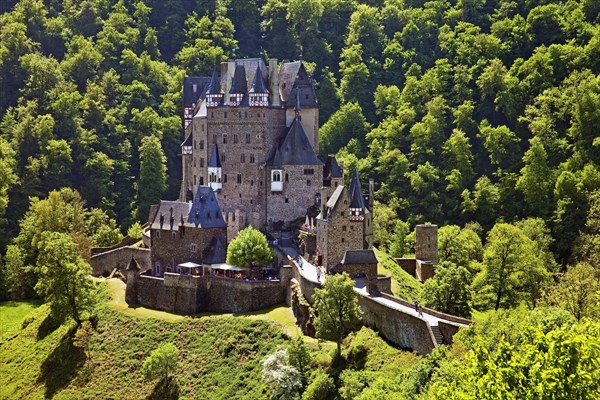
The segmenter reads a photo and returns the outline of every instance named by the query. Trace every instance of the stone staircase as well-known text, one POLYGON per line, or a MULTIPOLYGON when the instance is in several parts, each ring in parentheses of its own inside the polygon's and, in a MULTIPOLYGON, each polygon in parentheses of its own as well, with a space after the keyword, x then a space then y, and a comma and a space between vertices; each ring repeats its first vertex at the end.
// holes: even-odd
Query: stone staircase
POLYGON ((438 346, 442 344, 443 337, 440 330, 439 331, 439 327, 436 325, 437 326, 431 326, 431 329, 436 341, 436 345, 438 346))

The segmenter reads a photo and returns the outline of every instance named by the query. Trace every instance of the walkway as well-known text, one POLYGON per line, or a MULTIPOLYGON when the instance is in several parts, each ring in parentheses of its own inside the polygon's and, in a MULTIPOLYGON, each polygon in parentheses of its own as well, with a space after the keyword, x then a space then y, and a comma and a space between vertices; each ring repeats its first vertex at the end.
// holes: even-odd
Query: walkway
MULTIPOLYGON (((467 327, 467 325, 447 320, 427 313, 425 309, 422 318, 414 307, 410 307, 380 296, 368 293, 366 289, 366 283, 365 278, 357 278, 355 281, 355 286, 354 290, 360 295, 368 297, 385 306, 391 308, 427 321, 431 327, 438 326, 440 321, 456 326, 467 327)), ((321 272, 320 280, 317 280, 317 271, 321 269, 315 266, 304 259, 300 257, 302 266, 300 273, 306 278, 314 282, 324 283, 325 275, 321 272)), ((294 248, 288 247, 282 247, 282 249, 292 260, 296 260, 298 256, 297 252, 294 248)), ((295 261, 293 264, 296 268, 299 268, 300 262, 295 261)))

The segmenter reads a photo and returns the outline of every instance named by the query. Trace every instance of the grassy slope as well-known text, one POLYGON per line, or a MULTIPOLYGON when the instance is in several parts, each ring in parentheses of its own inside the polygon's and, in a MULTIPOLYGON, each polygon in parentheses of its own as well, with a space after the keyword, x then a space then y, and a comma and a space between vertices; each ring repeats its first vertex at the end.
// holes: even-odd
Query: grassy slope
POLYGON ((422 289, 422 284, 406 272, 399 266, 397 264, 391 256, 384 252, 374 249, 376 253, 379 262, 378 269, 378 273, 383 274, 390 274, 392 277, 392 291, 394 295, 409 301, 413 301, 417 299, 422 289))
POLYGON ((0 344, 8 340, 20 331, 23 322, 30 313, 42 303, 38 301, 30 301, 24 302, 8 302, 0 303, 0 344))

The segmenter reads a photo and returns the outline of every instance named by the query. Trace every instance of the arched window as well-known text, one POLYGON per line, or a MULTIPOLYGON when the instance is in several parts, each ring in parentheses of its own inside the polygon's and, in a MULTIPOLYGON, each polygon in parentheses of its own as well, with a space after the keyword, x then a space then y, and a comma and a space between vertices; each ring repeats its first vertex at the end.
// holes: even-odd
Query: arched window
POLYGON ((272 181, 275 182, 280 182, 281 180, 281 172, 279 171, 273 171, 272 176, 272 181))

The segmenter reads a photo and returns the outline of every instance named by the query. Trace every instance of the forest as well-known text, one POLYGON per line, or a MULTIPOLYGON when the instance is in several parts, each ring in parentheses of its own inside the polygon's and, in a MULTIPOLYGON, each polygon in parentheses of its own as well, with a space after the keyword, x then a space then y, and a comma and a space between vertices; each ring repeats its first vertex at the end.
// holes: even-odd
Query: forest
MULTIPOLYGON (((536 363, 535 349, 592 338, 597 345, 600 331, 596 322, 600 311, 600 2, 593 0, 85 0, 3 0, 0 9, 0 299, 34 297, 35 269, 44 231, 68 232, 84 253, 94 246, 110 246, 127 234, 136 235, 151 203, 178 197, 181 176, 180 145, 182 141, 182 78, 209 75, 214 65, 230 58, 259 57, 303 60, 316 82, 320 113, 320 155, 336 154, 348 173, 356 166, 363 182, 375 178, 375 247, 396 257, 412 254, 414 224, 429 222, 439 224, 440 262, 437 277, 423 287, 420 299, 426 305, 467 317, 482 311, 505 309, 475 331, 462 334, 459 347, 437 351, 407 376, 408 389, 373 376, 347 376, 357 394, 369 386, 371 394, 344 398, 375 398, 385 392, 417 396, 427 384, 433 397, 486 398, 477 379, 501 390, 505 387, 491 371, 516 365, 524 371, 536 363), (569 320, 576 325, 568 330, 557 329, 569 320)), ((584 358, 592 366, 598 364, 598 345, 591 347, 584 358)))

